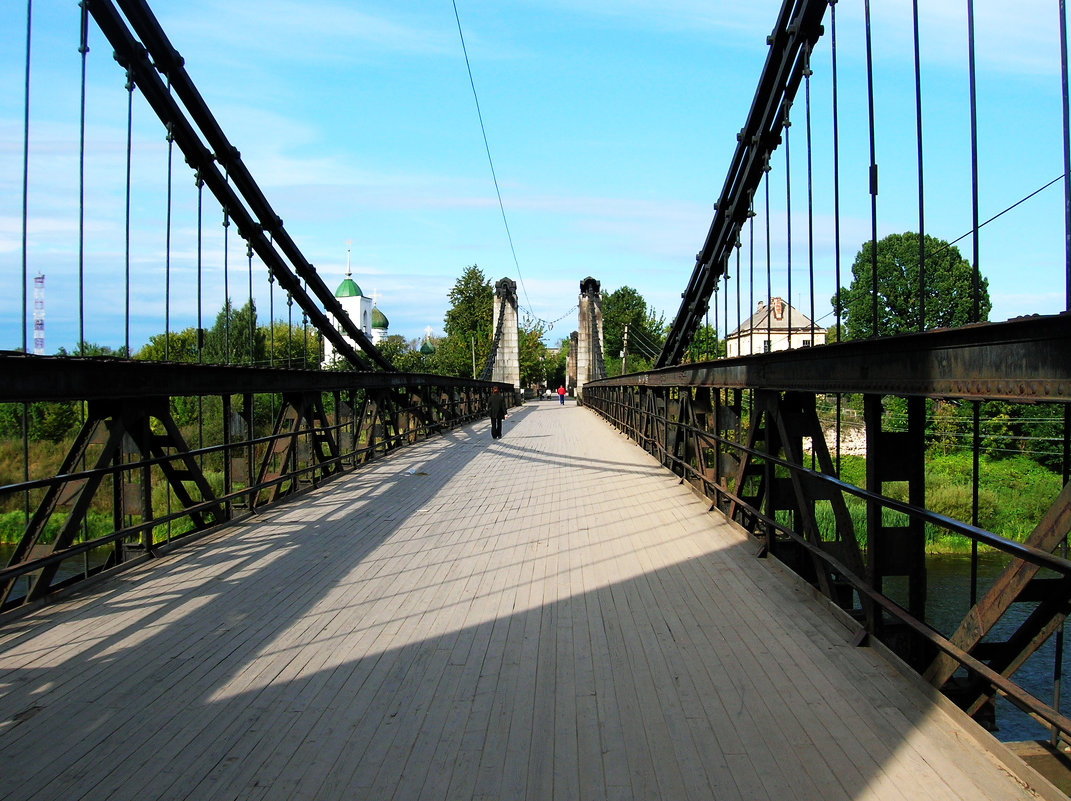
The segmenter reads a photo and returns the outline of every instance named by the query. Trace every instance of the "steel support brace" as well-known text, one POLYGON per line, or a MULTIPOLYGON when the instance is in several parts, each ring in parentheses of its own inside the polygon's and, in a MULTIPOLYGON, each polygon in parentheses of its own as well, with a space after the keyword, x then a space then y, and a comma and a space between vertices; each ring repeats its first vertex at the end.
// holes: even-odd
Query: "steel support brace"
MULTIPOLYGON (((1040 567, 1020 559, 1013 559, 949 638, 952 643, 980 659, 1005 676, 1011 676, 1035 650, 1060 626, 1071 609, 1071 586, 1066 579, 1038 578, 1040 567), (1028 615, 1002 641, 982 643, 983 639, 1016 603, 1036 604, 1034 611, 1028 615)), ((1069 483, 1023 543, 1046 552, 1053 552, 1071 533, 1071 483, 1069 483)), ((992 698, 992 690, 985 682, 971 681, 964 687, 954 688, 954 696, 972 715, 992 698)), ((935 686, 945 689, 959 665, 955 660, 940 653, 922 675, 935 686)))
MULTIPOLYGON (((892 494, 885 485, 894 482, 906 483, 908 503, 915 508, 925 509, 925 401, 920 398, 907 398, 907 430, 886 430, 882 395, 865 395, 864 400, 867 456, 866 463, 866 489, 873 494, 867 505, 867 535, 868 573, 872 586, 886 595, 885 579, 899 577, 907 581, 906 610, 914 617, 924 620, 926 595, 925 528, 922 518, 886 511, 873 498, 892 494)), ((919 670, 931 655, 912 634, 904 632, 909 641, 894 645, 895 650, 919 670)), ((884 621, 878 619, 876 634, 887 640, 900 636, 899 632, 890 630, 884 621)))
MULTIPOLYGON (((150 465, 160 470, 168 486, 199 530, 225 519, 225 514, 172 418, 167 398, 150 401, 91 402, 87 406, 87 416, 61 466, 58 478, 49 483, 8 563, 11 567, 69 549, 83 528, 91 505, 106 479, 112 482, 112 498, 125 498, 125 492, 120 487, 127 471, 141 468, 140 501, 142 520, 151 520, 150 465), (53 542, 43 543, 47 525, 59 509, 68 504, 70 508, 53 542), (126 449, 140 454, 140 461, 128 466, 123 459, 126 449), (193 484, 201 497, 194 500, 186 484, 193 484), (164 430, 163 434, 153 433, 153 420, 164 430), (89 462, 93 465, 83 470, 78 466, 89 462)), ((27 601, 40 598, 52 590, 61 561, 52 560, 44 564, 30 586, 27 601)), ((0 604, 6 603, 15 583, 14 577, 3 583, 0 604)), ((142 543, 146 551, 151 550, 151 530, 145 530, 142 543)), ((116 544, 112 562, 121 560, 121 545, 116 544)), ((120 541, 113 537, 101 546, 120 541)), ((121 510, 112 517, 122 518, 121 510)))
POLYGON ((320 393, 283 394, 283 403, 277 415, 272 436, 262 458, 254 486, 258 488, 253 496, 253 507, 260 505, 261 493, 268 493, 268 502, 274 502, 287 495, 298 491, 302 482, 315 486, 322 480, 340 472, 341 468, 336 428, 329 424, 320 393))
POLYGON ((708 307, 710 297, 725 269, 726 262, 751 207, 751 199, 759 185, 770 155, 780 143, 780 131, 807 67, 806 54, 822 34, 822 22, 829 0, 787 0, 783 4, 775 27, 768 40, 770 50, 744 127, 739 134, 737 147, 716 206, 714 217, 702 248, 699 252, 679 310, 670 327, 665 346, 656 361, 657 368, 679 363, 708 307))

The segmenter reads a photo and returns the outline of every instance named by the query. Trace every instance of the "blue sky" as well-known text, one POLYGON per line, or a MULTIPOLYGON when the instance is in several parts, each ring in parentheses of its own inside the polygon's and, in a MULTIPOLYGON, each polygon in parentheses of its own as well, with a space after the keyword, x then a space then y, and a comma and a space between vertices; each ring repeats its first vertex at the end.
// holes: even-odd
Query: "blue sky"
MULTIPOLYGON (((157 1, 150 3, 197 85, 291 235, 332 288, 343 279, 350 245, 353 277, 389 317, 392 331, 410 338, 441 329, 449 288, 468 265, 478 264, 489 279, 518 278, 491 177, 451 2, 157 1)), ((675 314, 754 92, 780 3, 683 0, 500 0, 457 3, 520 273, 522 305, 544 321, 557 319, 575 305, 581 279, 592 274, 607 291, 632 285, 669 321, 675 314)), ((980 218, 987 219, 1062 173, 1057 3, 1032 0, 1015 4, 977 3, 980 218)), ((28 271, 46 273, 46 351, 75 344, 78 330, 78 6, 67 0, 36 0, 31 76, 28 271)), ((167 147, 161 126, 137 96, 134 101, 130 339, 135 348, 165 327, 164 263, 171 269, 170 327, 178 330, 197 322, 196 197, 191 174, 175 150, 170 256, 166 248, 167 147)), ((83 326, 86 340, 119 346, 125 337, 123 271, 126 92, 110 47, 94 29, 88 63, 83 326)), ((971 230, 970 161, 965 3, 937 0, 921 4, 927 232, 949 241, 971 230)), ((880 234, 918 229, 910 1, 873 2, 880 234)), ((979 262, 994 301, 992 320, 1064 308, 1063 193, 1059 183, 981 231, 979 262)), ((23 76, 26 4, 10 0, 0 13, 0 349, 21 346, 23 76)), ((870 231, 862 2, 837 4, 841 145, 841 268, 846 285, 851 261, 870 231)), ((801 92, 790 128, 793 250, 786 252, 785 153, 775 154, 770 181, 773 294, 787 294, 786 262, 792 255, 792 303, 809 313, 805 120, 801 92)), ((826 323, 834 284, 830 119, 829 15, 816 52, 812 84, 815 316, 826 323)), ((220 209, 206 195, 202 232, 202 316, 206 327, 222 303, 224 251, 220 209)), ((228 292, 239 303, 250 294, 245 247, 231 228, 227 258, 228 292)), ((756 289, 741 285, 744 318, 752 298, 765 298, 765 217, 756 221, 756 289)), ((269 298, 264 268, 254 259, 253 292, 261 317, 285 318, 284 298, 269 298)), ((545 337, 552 344, 577 326, 570 314, 545 337)), ((736 325, 736 275, 730 285, 730 329, 736 325)), ((958 245, 971 258, 970 237, 958 245)))

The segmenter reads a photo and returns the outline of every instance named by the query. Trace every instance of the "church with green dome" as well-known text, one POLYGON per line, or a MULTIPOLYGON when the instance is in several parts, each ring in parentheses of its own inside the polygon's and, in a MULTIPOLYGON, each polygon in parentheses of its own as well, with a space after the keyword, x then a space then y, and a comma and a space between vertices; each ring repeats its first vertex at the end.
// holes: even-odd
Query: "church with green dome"
MULTIPOLYGON (((345 278, 339 285, 334 294, 339 303, 350 318, 371 341, 376 346, 388 336, 389 321, 385 314, 377 307, 375 299, 364 294, 358 284, 353 280, 350 268, 350 252, 347 248, 347 268, 345 278)), ((330 341, 324 340, 324 361, 329 364, 338 358, 337 352, 330 341)), ((337 327, 337 322, 333 316, 329 314, 329 319, 337 327)), ((357 343, 350 342, 359 349, 357 343)))

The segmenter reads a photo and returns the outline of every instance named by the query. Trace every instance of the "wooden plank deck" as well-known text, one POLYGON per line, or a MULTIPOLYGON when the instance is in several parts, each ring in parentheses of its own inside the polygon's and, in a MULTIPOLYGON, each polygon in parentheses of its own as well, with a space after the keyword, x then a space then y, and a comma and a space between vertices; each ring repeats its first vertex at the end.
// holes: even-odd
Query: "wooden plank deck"
POLYGON ((1022 799, 1060 795, 955 712, 945 712, 872 649, 850 647, 851 634, 805 589, 753 554, 754 546, 647 456, 585 409, 538 401, 510 414, 502 440, 492 441, 485 421, 392 456, 234 529, 0 627, 0 799, 86 799, 634 799, 1022 799))

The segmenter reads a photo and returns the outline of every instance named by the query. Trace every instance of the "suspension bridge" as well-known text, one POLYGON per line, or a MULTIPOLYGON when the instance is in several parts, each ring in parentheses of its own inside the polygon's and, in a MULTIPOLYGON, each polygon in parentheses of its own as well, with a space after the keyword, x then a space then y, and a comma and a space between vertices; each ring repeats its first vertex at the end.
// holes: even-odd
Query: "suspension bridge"
MULTIPOLYGON (((893 291, 878 270, 877 166, 872 112, 866 189, 871 225, 871 337, 821 345, 815 311, 794 308, 792 252, 814 244, 810 99, 820 80, 837 103, 837 3, 787 0, 772 23, 764 64, 716 205, 663 348, 647 372, 607 377, 599 279, 580 278, 568 381, 577 402, 525 401, 519 373, 516 283, 496 282, 490 357, 476 379, 397 372, 304 256, 191 79, 184 61, 144 0, 94 0, 79 7, 84 41, 90 27, 105 38, 127 80, 127 101, 147 104, 196 179, 197 204, 213 203, 247 249, 251 303, 254 266, 350 368, 326 371, 273 360, 257 365, 205 359, 199 310, 191 361, 31 354, 27 220, 23 217, 22 267, 4 260, 5 281, 23 286, 22 349, 0 352, 0 402, 22 426, 20 474, 5 477, 0 499, 22 525, 0 577, 0 795, 4 798, 668 798, 959 799, 1066 798, 1064 765, 1071 724, 1060 699, 1064 621, 1071 598, 1071 564, 1064 555, 1071 522, 1071 318, 1066 312, 988 323, 982 317, 977 170, 973 178, 973 315, 962 324, 937 328, 927 310, 926 239, 920 235, 909 329, 880 337, 879 299, 893 291), (1020 438, 1045 444, 1056 488, 1019 538, 988 529, 979 498, 990 422, 1027 419, 1049 432, 1020 438), (960 519, 931 506, 928 453, 943 440, 948 407, 967 410, 971 514, 960 519), (935 615, 930 543, 939 534, 968 541, 951 620, 935 615), (81 415, 58 461, 39 474, 30 416, 68 404, 81 415), (794 122, 808 140, 805 225, 792 228, 789 134, 794 122), (712 314, 724 340, 736 294, 735 357, 699 359, 693 347, 712 314), (851 426, 861 437, 866 471, 854 484, 843 469, 842 445, 851 426), (511 401, 503 438, 491 441, 486 416, 492 387, 511 401), (1033 728, 1015 744, 992 736, 1013 714, 1033 728), (770 259, 773 221, 787 220, 785 260, 770 259), (1041 689, 1020 678, 1040 657, 1050 678, 1041 689), (787 209, 770 210, 772 181, 784 181, 787 209)), ((921 101, 916 105, 917 160, 885 172, 917 191, 920 234, 936 201, 925 192, 921 101)), ((1061 63, 1065 198, 1069 152, 1066 49, 1048 56, 1061 63)), ((1071 255, 1046 277, 1071 300, 1071 255)), ((29 106, 33 6, 28 5, 25 95, 29 106)), ((834 123, 832 188, 839 199, 838 134, 834 123)), ((871 46, 870 3, 858 46, 871 46)), ((803 281, 813 299, 817 275, 812 262, 803 281)), ((1071 202, 1066 203, 1063 234, 1071 243, 1071 202)))

